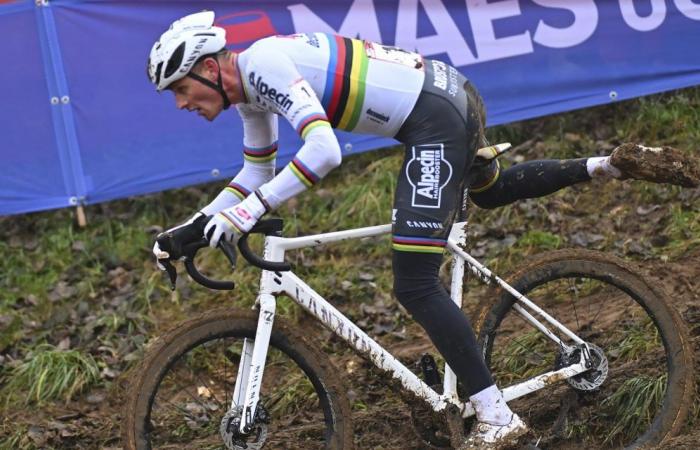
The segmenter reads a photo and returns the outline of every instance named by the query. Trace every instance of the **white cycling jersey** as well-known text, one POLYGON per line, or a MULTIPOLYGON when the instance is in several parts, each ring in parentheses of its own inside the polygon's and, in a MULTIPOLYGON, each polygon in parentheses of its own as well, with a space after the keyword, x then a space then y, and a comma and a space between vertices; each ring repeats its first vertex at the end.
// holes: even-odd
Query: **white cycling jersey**
POLYGON ((245 102, 236 105, 242 119, 244 132, 244 167, 221 195, 203 211, 210 214, 236 203, 258 188, 272 208, 314 184, 340 163, 341 151, 332 128, 360 133, 393 137, 411 112, 422 89, 425 76, 423 59, 419 54, 388 46, 324 33, 310 33, 270 37, 258 41, 238 56, 236 62, 246 97, 245 102), (275 178, 274 165, 277 148, 278 116, 284 116, 305 142, 293 159, 275 178))

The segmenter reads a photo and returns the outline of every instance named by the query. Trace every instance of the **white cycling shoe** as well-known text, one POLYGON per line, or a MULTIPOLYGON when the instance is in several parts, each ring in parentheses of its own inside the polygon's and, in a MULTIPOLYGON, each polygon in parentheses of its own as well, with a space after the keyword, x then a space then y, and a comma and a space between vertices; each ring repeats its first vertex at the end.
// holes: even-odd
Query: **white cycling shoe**
POLYGON ((513 413, 510 423, 506 425, 494 425, 484 422, 477 423, 465 440, 464 444, 458 450, 469 450, 473 449, 488 450, 500 450, 510 448, 518 444, 518 439, 528 433, 529 429, 525 423, 517 414, 513 413))

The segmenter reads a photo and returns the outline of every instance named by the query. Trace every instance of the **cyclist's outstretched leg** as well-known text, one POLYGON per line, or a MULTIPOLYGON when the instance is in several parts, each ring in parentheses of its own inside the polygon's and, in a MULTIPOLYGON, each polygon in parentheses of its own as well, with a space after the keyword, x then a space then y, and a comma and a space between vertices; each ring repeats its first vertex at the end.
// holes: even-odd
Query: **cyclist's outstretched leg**
POLYGON ((562 160, 539 160, 529 161, 514 165, 506 170, 501 170, 498 160, 494 159, 485 164, 475 165, 470 174, 470 197, 477 206, 484 208, 497 208, 521 199, 542 197, 569 186, 596 178, 633 179, 691 187, 697 187, 700 183, 700 166, 696 160, 671 147, 650 148, 635 144, 627 143, 615 148, 610 156, 596 157, 562 160))
POLYGON ((470 176, 470 182, 469 197, 478 207, 490 209, 506 205, 522 199, 536 198, 548 195, 566 187, 593 179, 587 171, 587 158, 566 160, 538 160, 523 162, 502 171, 497 160, 493 160, 490 164, 473 170, 470 176))

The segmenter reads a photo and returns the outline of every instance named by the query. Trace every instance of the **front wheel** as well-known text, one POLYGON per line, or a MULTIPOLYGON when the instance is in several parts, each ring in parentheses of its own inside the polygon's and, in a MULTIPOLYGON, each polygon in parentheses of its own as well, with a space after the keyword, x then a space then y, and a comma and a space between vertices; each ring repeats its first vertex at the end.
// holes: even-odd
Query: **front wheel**
MULTIPOLYGON (((684 424, 692 398, 693 386, 692 353, 686 329, 678 314, 670 307, 664 294, 641 276, 630 264, 609 255, 585 250, 564 250, 544 254, 509 279, 508 283, 592 346, 595 360, 601 370, 587 372, 564 382, 549 386, 510 403, 511 408, 526 418, 535 434, 547 448, 635 448, 647 445, 658 445, 678 432, 684 424)), ((494 306, 485 308, 479 315, 479 335, 484 357, 493 374, 500 389, 567 364, 567 357, 556 344, 530 325, 513 307, 514 297, 503 291, 494 306)))
POLYGON ((131 381, 125 408, 124 442, 127 449, 257 449, 261 448, 352 449, 352 431, 350 409, 342 382, 326 356, 304 343, 303 339, 280 319, 276 319, 272 334, 261 387, 258 411, 259 418, 249 436, 234 438, 221 429, 222 420, 231 420, 235 414, 229 411, 244 339, 253 340, 257 325, 257 313, 252 311, 222 310, 211 312, 183 323, 156 341, 151 347, 131 381))

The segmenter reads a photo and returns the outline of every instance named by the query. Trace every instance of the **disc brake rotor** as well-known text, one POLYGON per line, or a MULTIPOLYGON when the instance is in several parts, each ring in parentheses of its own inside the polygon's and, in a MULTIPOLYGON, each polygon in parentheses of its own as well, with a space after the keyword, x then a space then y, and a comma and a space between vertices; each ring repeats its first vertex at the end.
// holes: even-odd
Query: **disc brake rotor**
POLYGON ((222 417, 219 430, 222 438, 227 449, 232 450, 257 450, 262 449, 267 437, 267 426, 264 422, 257 420, 259 416, 266 418, 267 414, 263 406, 259 402, 256 413, 256 419, 253 428, 250 433, 244 435, 239 432, 241 417, 241 407, 230 410, 222 417))
MULTIPOLYGON (((589 349, 591 368, 585 372, 567 379, 567 383, 577 390, 587 392, 592 391, 600 387, 607 377, 609 369, 608 365, 608 361, 602 349, 596 345, 588 343, 589 349)), ((557 359, 557 367, 560 368, 578 362, 581 357, 582 348, 577 348, 568 355, 559 355, 557 359)))

